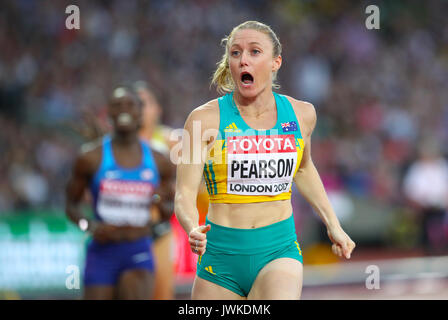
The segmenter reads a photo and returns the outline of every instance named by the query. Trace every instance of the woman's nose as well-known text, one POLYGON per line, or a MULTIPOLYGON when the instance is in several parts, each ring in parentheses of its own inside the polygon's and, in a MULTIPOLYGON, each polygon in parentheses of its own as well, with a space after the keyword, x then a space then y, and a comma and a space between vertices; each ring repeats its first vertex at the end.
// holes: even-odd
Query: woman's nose
POLYGON ((133 109, 133 105, 128 103, 122 103, 124 104, 120 104, 119 108, 120 112, 129 112, 133 109))
POLYGON ((243 51, 241 55, 240 61, 240 65, 243 66, 249 65, 248 64, 248 55, 247 51, 243 51))

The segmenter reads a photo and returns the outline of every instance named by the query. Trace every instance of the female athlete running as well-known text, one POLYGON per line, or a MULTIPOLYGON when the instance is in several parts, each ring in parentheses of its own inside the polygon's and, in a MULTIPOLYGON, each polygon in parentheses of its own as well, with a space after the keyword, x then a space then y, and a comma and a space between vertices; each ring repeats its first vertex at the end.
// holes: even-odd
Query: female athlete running
MULTIPOLYGON (((171 201, 165 205, 171 206, 171 210, 166 212, 168 215, 161 215, 157 222, 152 225, 153 244, 153 251, 155 259, 155 273, 154 300, 171 300, 175 298, 175 286, 174 249, 174 241, 171 223, 174 210, 173 201, 171 201)), ((168 159, 171 146, 169 136, 172 129, 159 123, 161 117, 162 109, 148 84, 144 81, 138 81, 133 85, 143 104, 142 123, 139 134, 142 139, 148 142, 151 148, 165 154, 168 159)))
POLYGON ((282 63, 280 41, 268 25, 254 21, 248 21, 234 28, 228 37, 224 38, 225 52, 214 75, 212 83, 217 85, 218 91, 226 94, 193 110, 186 121, 182 150, 182 162, 178 164, 175 203, 175 214, 189 236, 190 248, 199 255, 196 275, 192 292, 192 299, 300 299, 302 284, 302 255, 296 236, 291 203, 291 187, 293 181, 302 195, 320 216, 327 229, 334 253, 349 259, 355 244, 343 230, 330 204, 318 173, 311 159, 311 135, 316 123, 316 113, 312 104, 273 92, 277 73, 282 63), (195 200, 203 174, 207 183, 210 205, 205 225, 199 226, 195 200), (199 130, 204 138, 195 139, 199 130))
POLYGON ((72 176, 68 183, 66 193, 66 215, 83 230, 91 233, 94 239, 88 244, 84 277, 84 299, 148 299, 152 298, 154 264, 151 248, 151 231, 152 221, 150 211, 155 204, 161 212, 165 210, 163 203, 170 200, 172 173, 171 163, 161 154, 153 150, 137 136, 141 121, 141 103, 137 95, 132 89, 125 87, 118 87, 113 92, 108 108, 108 113, 112 122, 113 132, 98 141, 84 146, 74 165, 72 176), (94 200, 94 209, 95 219, 89 221, 81 211, 80 206, 86 189, 90 190, 94 200))

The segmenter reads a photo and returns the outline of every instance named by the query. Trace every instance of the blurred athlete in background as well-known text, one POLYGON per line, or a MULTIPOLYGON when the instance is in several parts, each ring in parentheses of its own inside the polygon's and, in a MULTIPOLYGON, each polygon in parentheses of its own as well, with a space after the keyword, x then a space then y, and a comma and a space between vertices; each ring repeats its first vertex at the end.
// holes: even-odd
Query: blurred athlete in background
MULTIPOLYGON (((168 215, 161 217, 152 225, 153 237, 153 250, 155 258, 155 278, 154 299, 159 300, 163 300, 174 299, 174 251, 173 234, 170 219, 172 217, 173 209, 168 215)), ((134 84, 134 88, 143 104, 142 121, 142 125, 139 132, 141 138, 149 143, 152 149, 156 150, 162 153, 168 158, 171 146, 169 136, 171 128, 159 124, 162 110, 155 96, 147 83, 143 81, 138 81, 134 84)))
MULTIPOLYGON (((154 299, 161 300, 175 299, 175 274, 176 270, 180 274, 195 270, 196 258, 189 249, 188 236, 183 231, 174 215, 170 214, 162 217, 153 226, 153 246, 155 261, 155 282, 154 299)), ((142 122, 142 126, 140 130, 140 137, 149 142, 151 148, 165 154, 168 158, 172 148, 179 142, 169 138, 173 128, 160 124, 162 109, 155 95, 146 81, 138 81, 133 85, 143 103, 142 122)), ((207 213, 208 203, 208 193, 203 182, 198 195, 197 204, 201 221, 205 222, 205 217, 207 213)), ((175 206, 172 201, 171 205, 175 206)))
POLYGON ((152 299, 154 283, 154 261, 151 250, 152 217, 151 212, 157 207, 162 217, 172 212, 172 208, 163 204, 172 202, 172 191, 173 171, 170 161, 161 153, 153 150, 139 138, 138 132, 142 122, 142 106, 139 98, 132 88, 119 87, 114 90, 108 106, 108 114, 112 122, 112 133, 94 142, 83 146, 80 154, 75 161, 73 172, 66 189, 66 215, 83 230, 90 232, 94 238, 88 243, 84 281, 84 299, 152 299), (89 189, 93 197, 94 219, 87 219, 79 209, 86 189, 89 189))

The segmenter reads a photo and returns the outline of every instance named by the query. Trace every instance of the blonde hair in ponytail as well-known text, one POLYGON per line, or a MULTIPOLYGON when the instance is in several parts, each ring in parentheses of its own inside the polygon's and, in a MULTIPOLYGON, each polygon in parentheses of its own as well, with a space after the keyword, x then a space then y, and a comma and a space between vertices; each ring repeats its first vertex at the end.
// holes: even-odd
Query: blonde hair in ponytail
MULTIPOLYGON (((221 59, 217 64, 217 68, 214 73, 212 78, 211 85, 216 85, 218 93, 223 94, 233 91, 235 86, 231 74, 229 64, 229 44, 231 39, 237 31, 245 29, 250 29, 258 31, 268 35, 273 45, 273 56, 276 57, 280 55, 282 48, 279 39, 270 27, 263 23, 256 21, 247 21, 233 28, 229 35, 221 40, 221 45, 225 47, 225 51, 221 59)), ((272 87, 276 89, 281 87, 276 83, 277 77, 277 70, 273 75, 273 80, 272 87)))

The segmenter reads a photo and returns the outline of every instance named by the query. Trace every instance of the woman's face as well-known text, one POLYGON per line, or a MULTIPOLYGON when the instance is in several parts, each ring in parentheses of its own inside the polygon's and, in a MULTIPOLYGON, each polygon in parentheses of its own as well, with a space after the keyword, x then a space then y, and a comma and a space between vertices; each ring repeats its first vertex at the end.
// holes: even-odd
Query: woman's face
POLYGON ((115 90, 111 100, 110 100, 108 108, 108 114, 111 120, 113 125, 114 131, 119 132, 137 131, 141 123, 141 108, 135 98, 132 96, 122 88, 119 88, 115 90))
POLYGON ((273 57, 273 45, 268 35, 258 31, 250 29, 244 29, 236 32, 229 45, 229 65, 232 77, 235 84, 235 89, 243 96, 249 98, 257 95, 266 88, 271 88, 273 72, 278 70, 281 65, 281 56, 273 57))
POLYGON ((159 121, 161 114, 161 108, 153 94, 149 90, 143 89, 139 89, 138 94, 143 104, 142 118, 143 122, 143 127, 147 127, 151 128, 156 125, 159 121))

